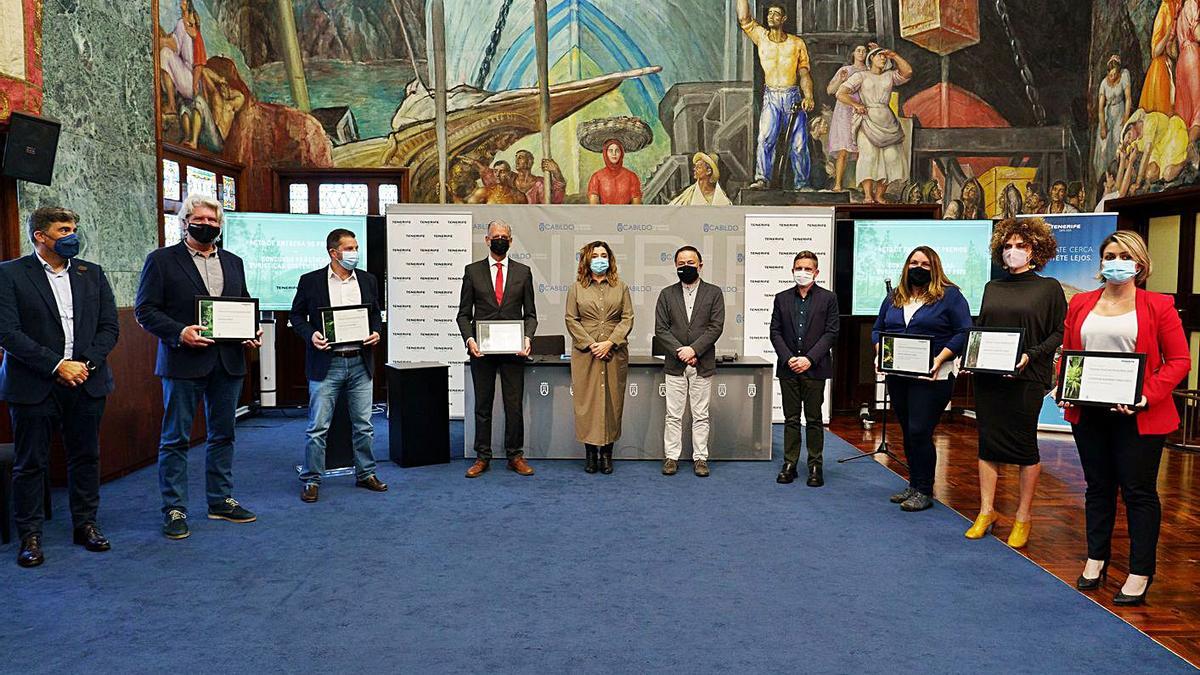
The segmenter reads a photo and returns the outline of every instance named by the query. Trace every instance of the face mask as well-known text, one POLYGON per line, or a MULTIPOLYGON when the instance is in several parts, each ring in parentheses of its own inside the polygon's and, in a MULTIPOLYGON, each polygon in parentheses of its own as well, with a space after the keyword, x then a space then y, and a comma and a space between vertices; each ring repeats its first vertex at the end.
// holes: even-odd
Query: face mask
POLYGON ((491 252, 499 256, 504 256, 508 252, 510 245, 510 241, 502 238, 491 239, 489 246, 491 252))
POLYGON ((699 277, 699 272, 697 267, 689 265, 687 265, 677 268, 677 274, 681 281, 686 284, 694 283, 699 277))
POLYGON ((600 275, 605 274, 609 268, 609 262, 607 259, 599 258, 595 258, 590 261, 590 268, 593 273, 600 275))
POLYGON ((209 224, 189 224, 187 229, 189 234, 193 239, 202 244, 208 244, 214 242, 220 235, 221 227, 209 224))
POLYGON ((794 279, 796 284, 802 287, 806 287, 813 283, 815 277, 812 272, 802 270, 794 272, 794 279))
POLYGON ((67 259, 75 257, 79 252, 81 243, 77 235, 73 233, 54 241, 53 248, 54 252, 60 256, 67 259))
POLYGON ((1005 266, 1009 269, 1018 269, 1025 266, 1029 261, 1029 254, 1022 249, 1016 248, 1003 250, 1002 257, 1005 266))
POLYGON ((927 286, 931 280, 931 272, 925 268, 919 267, 910 267, 908 270, 908 281, 911 286, 920 287, 927 286))
POLYGON ((1107 280, 1116 284, 1122 284, 1126 283, 1135 277, 1137 273, 1136 262, 1132 260, 1127 260, 1115 259, 1113 260, 1107 260, 1102 263, 1101 274, 1107 280))
POLYGON ((349 271, 354 271, 359 260, 359 251, 340 251, 340 263, 343 268, 349 271))

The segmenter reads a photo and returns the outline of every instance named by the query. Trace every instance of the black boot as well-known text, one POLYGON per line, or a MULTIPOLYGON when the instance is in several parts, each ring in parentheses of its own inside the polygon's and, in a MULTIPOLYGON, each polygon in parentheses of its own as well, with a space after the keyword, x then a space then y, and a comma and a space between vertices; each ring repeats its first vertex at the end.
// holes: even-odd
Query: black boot
POLYGON ((586 459, 585 472, 592 474, 596 473, 598 469, 598 458, 599 450, 595 445, 585 444, 586 459))
POLYGON ((599 456, 600 472, 606 475, 613 473, 613 444, 608 444, 599 448, 599 456))

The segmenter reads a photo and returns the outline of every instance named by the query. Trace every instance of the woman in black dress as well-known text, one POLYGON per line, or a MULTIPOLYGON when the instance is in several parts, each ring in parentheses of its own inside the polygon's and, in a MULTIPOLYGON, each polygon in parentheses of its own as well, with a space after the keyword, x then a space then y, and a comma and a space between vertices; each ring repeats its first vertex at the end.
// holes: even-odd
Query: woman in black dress
POLYGON ((993 506, 999 464, 1014 464, 1020 466, 1019 503, 1008 544, 1017 549, 1027 543, 1031 522, 1031 504, 1041 468, 1037 439, 1037 424, 1045 395, 1052 388, 1054 358, 1063 338, 1063 328, 1067 305, 1063 289, 1056 279, 1039 276, 1034 270, 1041 268, 1057 254, 1057 242, 1048 224, 1042 218, 1009 219, 999 222, 994 228, 991 243, 991 258, 1007 270, 1007 276, 987 283, 977 324, 981 327, 1020 328, 1024 333, 1024 347, 1015 375, 975 374, 975 394, 979 444, 980 513, 965 536, 970 539, 979 539, 986 535, 998 518, 993 506))

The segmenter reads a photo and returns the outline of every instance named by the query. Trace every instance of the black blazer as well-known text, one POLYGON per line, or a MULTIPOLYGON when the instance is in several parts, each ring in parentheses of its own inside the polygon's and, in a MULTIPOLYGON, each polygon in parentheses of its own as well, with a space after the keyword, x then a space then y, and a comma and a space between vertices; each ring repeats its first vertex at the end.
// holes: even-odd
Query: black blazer
POLYGON ((532 273, 528 266, 509 259, 502 303, 496 303, 491 266, 494 262, 490 255, 485 259, 468 264, 464 272, 457 321, 463 341, 475 337, 474 321, 523 320, 525 336, 531 339, 536 332, 537 320, 532 273))
POLYGON ((713 375, 716 369, 716 356, 715 343, 723 332, 725 317, 725 306, 723 294, 719 287, 701 280, 694 303, 691 321, 688 321, 682 283, 676 283, 662 290, 656 303, 655 320, 655 339, 665 351, 664 370, 669 375, 683 375, 686 366, 676 355, 676 350, 685 346, 691 346, 696 353, 698 361, 696 369, 698 375, 705 377, 713 375))
POLYGON ((815 379, 829 379, 833 377, 831 351, 836 341, 839 330, 839 308, 836 294, 815 284, 810 291, 810 305, 805 334, 799 340, 796 333, 794 313, 794 297, 798 291, 794 286, 775 295, 770 327, 770 337, 777 356, 776 376, 782 379, 800 377, 787 366, 788 359, 797 356, 807 357, 813 364, 805 375, 815 379))
MULTIPOLYGON (((327 279, 331 268, 327 266, 305 274, 300 278, 289 315, 289 319, 293 329, 305 342, 306 352, 305 377, 311 381, 321 381, 325 379, 332 360, 332 350, 320 351, 312 344, 312 335, 317 329, 313 324, 319 324, 318 309, 331 306, 327 279)), ((358 269, 355 273, 360 291, 361 303, 369 306, 369 322, 371 330, 382 335, 377 282, 373 274, 358 269)), ((360 356, 369 375, 374 376, 374 346, 364 346, 360 356)))
MULTIPOLYGON (((210 295, 184 242, 150 252, 145 262, 135 300, 135 318, 143 328, 159 338, 155 374, 160 377, 187 378, 207 377, 218 364, 231 376, 241 377, 246 374, 245 348, 239 343, 220 343, 203 348, 192 348, 181 345, 180 336, 185 326, 197 324, 195 297, 210 295)), ((246 288, 243 260, 224 248, 218 254, 224 279, 223 297, 250 297, 246 288)))
MULTIPOLYGON (((0 264, 0 347, 5 351, 0 370, 0 399, 19 404, 38 404, 49 395, 56 380, 55 368, 64 355, 65 339, 55 298, 41 263, 35 255, 30 255, 0 264)), ((72 360, 90 361, 96 368, 80 388, 90 396, 101 397, 113 392, 114 381, 106 359, 118 341, 119 321, 113 293, 100 266, 83 260, 75 259, 70 262, 68 274, 72 294, 74 338, 72 360)))

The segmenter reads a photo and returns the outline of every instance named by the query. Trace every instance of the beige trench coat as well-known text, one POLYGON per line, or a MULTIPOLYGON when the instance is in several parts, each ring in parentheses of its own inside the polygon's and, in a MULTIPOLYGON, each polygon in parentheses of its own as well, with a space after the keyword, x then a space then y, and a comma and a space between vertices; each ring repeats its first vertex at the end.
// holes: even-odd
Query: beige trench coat
POLYGON ((616 441, 621 436, 621 423, 628 370, 627 339, 633 325, 633 309, 628 288, 622 281, 612 285, 606 281, 585 287, 576 281, 568 292, 564 321, 572 340, 571 369, 576 435, 578 442, 595 445, 605 445, 616 441), (590 344, 611 340, 614 344, 608 361, 597 360, 589 351, 590 344))

